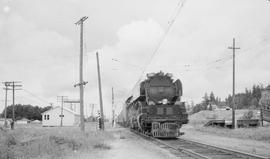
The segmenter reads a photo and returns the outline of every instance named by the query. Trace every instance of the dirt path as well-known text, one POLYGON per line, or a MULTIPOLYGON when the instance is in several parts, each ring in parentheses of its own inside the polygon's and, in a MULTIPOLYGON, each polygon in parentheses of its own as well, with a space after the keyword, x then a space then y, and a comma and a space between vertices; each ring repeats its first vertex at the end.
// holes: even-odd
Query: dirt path
POLYGON ((270 157, 270 150, 269 152, 270 147, 270 143, 260 141, 245 139, 234 138, 228 137, 219 136, 214 134, 211 134, 194 130, 192 127, 187 126, 182 129, 182 131, 186 134, 180 137, 186 139, 191 139, 195 141, 201 142, 209 144, 216 146, 220 146, 225 148, 229 148, 235 150, 246 152, 263 156, 268 157, 270 157))
POLYGON ((172 154, 167 150, 161 148, 156 145, 137 136, 131 133, 128 129, 120 128, 115 128, 110 130, 108 130, 113 132, 116 138, 116 139, 111 145, 112 148, 104 153, 102 157, 104 159, 148 159, 152 158, 159 159, 176 159, 177 157, 172 154))

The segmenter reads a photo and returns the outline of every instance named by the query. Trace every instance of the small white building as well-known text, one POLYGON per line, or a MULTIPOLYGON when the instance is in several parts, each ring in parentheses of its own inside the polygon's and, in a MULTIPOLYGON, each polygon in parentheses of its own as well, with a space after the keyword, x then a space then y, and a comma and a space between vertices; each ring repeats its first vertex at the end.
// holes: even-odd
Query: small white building
MULTIPOLYGON (((42 126, 61 126, 61 107, 59 106, 52 108, 49 110, 42 113, 42 126)), ((77 113, 69 109, 63 107, 63 109, 62 122, 63 126, 75 126, 79 125, 80 121, 80 115, 77 113)))
POLYGON ((39 124, 43 123, 39 120, 34 120, 29 122, 32 124, 39 124))
POLYGON ((22 119, 16 121, 15 123, 18 124, 27 124, 31 121, 30 120, 26 118, 22 118, 22 119))

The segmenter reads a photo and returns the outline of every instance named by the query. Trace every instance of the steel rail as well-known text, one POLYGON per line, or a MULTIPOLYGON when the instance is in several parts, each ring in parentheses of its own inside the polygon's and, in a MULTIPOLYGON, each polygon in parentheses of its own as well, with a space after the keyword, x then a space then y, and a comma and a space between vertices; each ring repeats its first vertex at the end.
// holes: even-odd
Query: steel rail
MULTIPOLYGON (((150 141, 163 146, 163 148, 165 148, 173 150, 184 154, 188 157, 199 159, 216 159, 225 158, 244 159, 242 158, 249 159, 270 159, 269 157, 266 157, 235 150, 230 149, 211 145, 192 140, 186 139, 178 138, 175 140, 163 140, 152 137, 132 129, 130 131, 150 141)), ((180 156, 184 158, 186 157, 184 156, 180 156)))
MULTIPOLYGON (((148 140, 149 141, 151 141, 157 143, 161 145, 166 146, 166 148, 174 150, 181 153, 184 153, 186 156, 197 159, 210 159, 210 158, 198 153, 194 152, 194 151, 183 148, 180 148, 172 146, 161 140, 147 135, 132 129, 131 128, 131 132, 132 132, 148 140)), ((181 157, 183 157, 182 155, 181 157)))
MULTIPOLYGON (((249 153, 236 150, 234 150, 227 148, 216 146, 208 144, 203 143, 189 139, 185 139, 179 138, 176 140, 174 140, 181 143, 182 145, 185 142, 191 144, 205 148, 212 150, 218 151, 222 152, 226 154, 230 154, 236 156, 240 158, 257 159, 270 159, 269 157, 266 157, 254 154, 249 153)), ((212 154, 208 155, 211 156, 211 155, 212 154)))

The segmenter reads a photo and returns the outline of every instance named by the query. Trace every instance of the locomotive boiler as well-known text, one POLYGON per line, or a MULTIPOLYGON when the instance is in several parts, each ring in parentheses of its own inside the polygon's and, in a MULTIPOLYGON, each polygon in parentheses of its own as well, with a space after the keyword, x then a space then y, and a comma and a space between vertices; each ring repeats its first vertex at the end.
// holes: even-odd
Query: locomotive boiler
POLYGON ((131 129, 135 129, 148 135, 159 138, 172 138, 176 137, 180 135, 180 129, 182 125, 188 123, 188 117, 185 106, 185 102, 181 102, 182 90, 182 82, 178 79, 174 81, 171 74, 164 74, 162 71, 157 73, 147 74, 147 78, 138 85, 134 90, 131 96, 128 97, 125 102, 124 107, 121 113, 118 118, 118 122, 119 122, 131 128, 131 129))

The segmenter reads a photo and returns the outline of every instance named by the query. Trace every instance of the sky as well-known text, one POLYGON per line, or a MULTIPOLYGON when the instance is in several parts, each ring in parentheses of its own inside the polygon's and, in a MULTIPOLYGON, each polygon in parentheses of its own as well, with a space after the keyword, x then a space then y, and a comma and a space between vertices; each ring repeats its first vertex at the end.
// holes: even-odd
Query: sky
MULTIPOLYGON (((68 100, 79 100, 79 89, 72 86, 79 82, 79 39, 80 27, 74 24, 83 16, 89 16, 84 25, 84 81, 89 82, 85 87, 85 93, 84 97, 87 115, 91 114, 89 104, 96 103, 95 112, 99 106, 99 100, 96 53, 99 52, 103 99, 105 115, 111 117, 112 87, 114 88, 116 112, 120 111, 124 101, 130 94, 132 89, 137 81, 145 79, 146 73, 162 71, 166 73, 172 73, 174 79, 181 79, 183 86, 183 94, 182 101, 199 103, 206 92, 212 92, 223 99, 232 92, 232 50, 228 49, 231 45, 234 37, 236 41, 236 46, 241 48, 236 53, 236 93, 241 92, 255 84, 261 84, 266 85, 270 84, 270 52, 270 2, 266 0, 174 0, 167 1, 163 0, 116 0, 112 1, 94 0, 0 0, 0 81, 21 81, 22 89, 15 92, 16 103, 37 105, 42 107, 47 106, 51 103, 56 106, 61 104, 56 96, 68 96, 68 100)), ((3 89, 0 93, 0 112, 4 107, 5 93, 3 89)), ((8 103, 10 106, 12 100, 11 91, 8 91, 8 103)))

